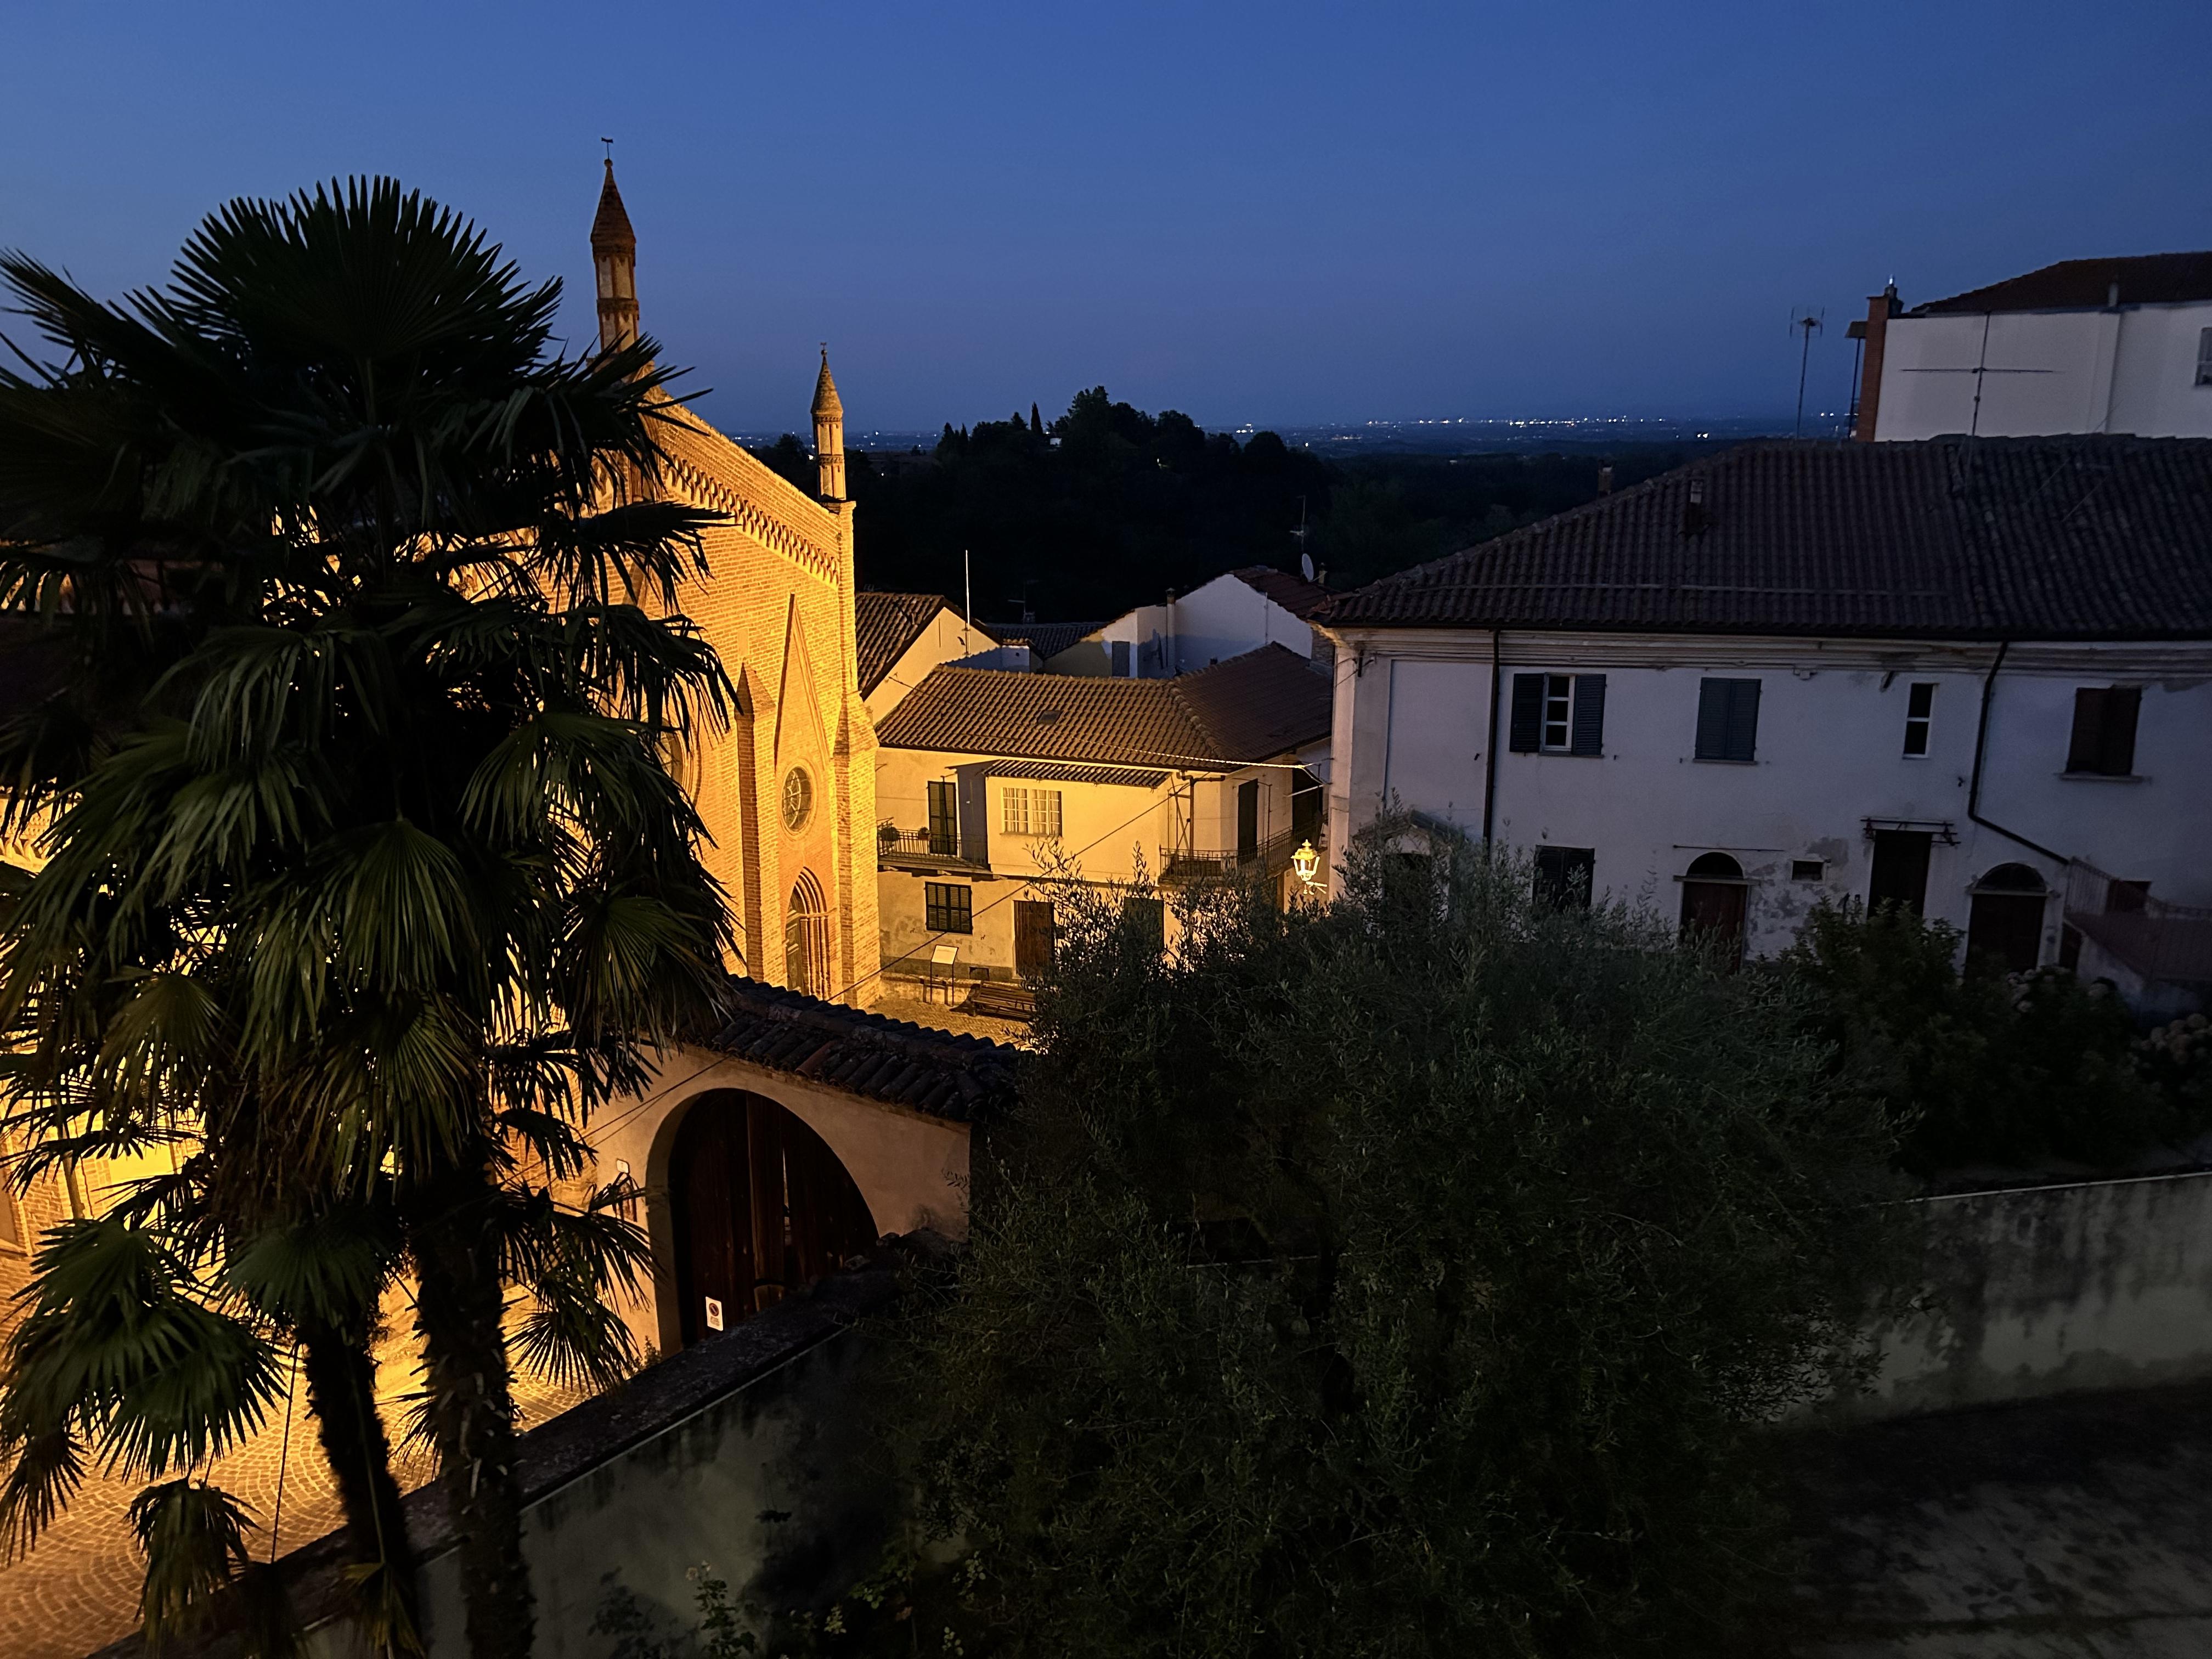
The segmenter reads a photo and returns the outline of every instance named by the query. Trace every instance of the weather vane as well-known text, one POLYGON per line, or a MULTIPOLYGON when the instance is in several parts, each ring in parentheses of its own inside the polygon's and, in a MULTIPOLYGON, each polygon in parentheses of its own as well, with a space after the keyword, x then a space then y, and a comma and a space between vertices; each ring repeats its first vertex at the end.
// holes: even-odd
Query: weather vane
POLYGON ((606 148, 606 159, 611 161, 611 147, 614 141, 610 137, 603 136, 600 141, 606 148))

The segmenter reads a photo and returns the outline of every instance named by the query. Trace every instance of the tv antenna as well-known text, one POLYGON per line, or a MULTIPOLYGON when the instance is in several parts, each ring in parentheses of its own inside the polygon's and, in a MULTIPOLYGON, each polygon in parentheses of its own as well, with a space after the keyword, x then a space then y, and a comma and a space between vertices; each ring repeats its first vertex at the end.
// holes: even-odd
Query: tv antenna
POLYGON ((1800 386, 1798 389, 1795 436, 1802 438, 1803 410, 1811 338, 1824 328, 1825 310, 1799 309, 1792 312, 1790 325, 1790 331, 1802 333, 1800 386))

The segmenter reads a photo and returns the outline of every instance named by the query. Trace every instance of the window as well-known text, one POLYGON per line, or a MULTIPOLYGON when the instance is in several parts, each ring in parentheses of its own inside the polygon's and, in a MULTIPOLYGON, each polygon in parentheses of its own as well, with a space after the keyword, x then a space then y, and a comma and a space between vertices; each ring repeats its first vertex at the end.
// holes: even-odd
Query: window
POLYGON ((1825 879, 1825 861, 1820 860, 1794 860, 1791 866, 1791 877, 1793 880, 1805 882, 1819 882, 1825 879))
POLYGON ((2141 690, 2136 687, 2112 686, 2077 688, 2066 773, 2072 775, 2124 777, 2132 775, 2141 690))
POLYGON ((1695 738, 1695 759, 1750 763, 1754 759, 1757 722, 1761 683, 1759 679, 1706 679, 1700 681, 1700 696, 1695 738))
POLYGON ((1935 683, 1913 683, 1909 689, 1903 752, 1905 757, 1924 757, 1928 754, 1933 698, 1936 690, 1935 683))
POLYGON ((1516 674, 1513 679, 1509 747, 1514 752, 1549 752, 1589 757, 1601 756, 1606 677, 1597 675, 1516 674))
POLYGON ((1124 639, 1110 641, 1111 676, 1116 678, 1131 678, 1131 642, 1124 639))
POLYGON ((804 827, 811 815, 813 791, 811 778, 802 768, 793 768, 783 779, 781 802, 781 817, 787 830, 796 832, 804 827))
POLYGON ((2212 328, 2204 328, 2200 332, 2195 385, 2200 387, 2212 386, 2212 328))
POLYGON ((957 857, 958 849, 956 784, 950 781, 928 782, 927 788, 927 830, 930 854, 939 856, 957 857))
POLYGON ((1236 857, 1240 866, 1257 859, 1259 850, 1260 783, 1258 780, 1249 780, 1239 784, 1237 794, 1236 857))
POLYGON ((786 986, 807 995, 825 996, 830 994, 830 962, 829 920, 822 888, 811 872, 802 870, 788 896, 786 920, 786 986))
POLYGON ((1594 882, 1595 849, 1544 846, 1534 852, 1534 890, 1537 902, 1559 908, 1589 908, 1594 882))
POLYGON ((1062 792, 1055 789, 1031 788, 1009 786, 1002 787, 1002 830, 1005 834, 1057 837, 1062 833, 1062 792))
POLYGON ((972 886, 963 884, 928 883, 925 884, 925 927, 932 933, 973 933, 972 886))

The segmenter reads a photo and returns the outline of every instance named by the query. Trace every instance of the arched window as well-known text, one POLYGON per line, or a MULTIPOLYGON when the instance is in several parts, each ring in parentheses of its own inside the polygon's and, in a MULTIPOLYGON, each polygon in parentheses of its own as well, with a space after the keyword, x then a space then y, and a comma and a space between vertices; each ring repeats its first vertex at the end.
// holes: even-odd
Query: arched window
POLYGON ((802 871, 790 892, 786 919, 786 985, 809 995, 827 996, 830 989, 831 979, 828 911, 820 884, 810 872, 802 871))
POLYGON ((1684 938, 1721 954, 1730 969, 1741 963, 1743 950, 1748 884, 1737 860, 1724 853, 1709 852, 1692 860, 1682 878, 1681 931, 1684 938))
POLYGON ((2009 973, 2033 970, 2041 958, 2048 888, 2039 872, 2022 863, 2004 863, 1987 870, 1972 888, 1966 951, 1970 961, 1978 957, 2009 973))

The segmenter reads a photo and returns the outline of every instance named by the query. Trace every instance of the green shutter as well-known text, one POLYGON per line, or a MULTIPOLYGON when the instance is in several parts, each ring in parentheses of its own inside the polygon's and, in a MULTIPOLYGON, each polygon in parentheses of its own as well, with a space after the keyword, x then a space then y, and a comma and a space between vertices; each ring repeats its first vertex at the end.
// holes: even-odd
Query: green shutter
POLYGON ((1540 674, 1516 674, 1513 677, 1509 747, 1512 752, 1534 752, 1540 748, 1542 711, 1546 676, 1540 674))
POLYGON ((1573 680, 1571 753, 1579 756, 1601 756, 1606 685, 1605 676, 1577 674, 1573 680))

